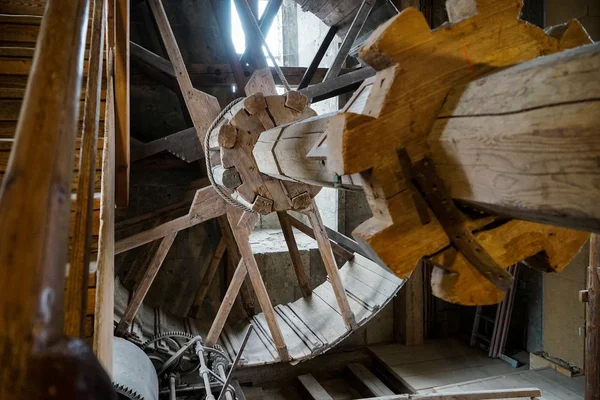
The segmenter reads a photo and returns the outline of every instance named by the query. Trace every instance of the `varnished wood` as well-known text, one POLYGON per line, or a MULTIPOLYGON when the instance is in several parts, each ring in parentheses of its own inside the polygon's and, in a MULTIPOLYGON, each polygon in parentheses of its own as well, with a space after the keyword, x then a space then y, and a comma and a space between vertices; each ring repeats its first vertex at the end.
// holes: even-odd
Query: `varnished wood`
POLYGON ((116 154, 115 201, 117 207, 127 207, 129 201, 130 163, 130 42, 130 0, 114 0, 114 66, 115 108, 115 125, 116 139, 115 148, 116 154))
POLYGON ((314 233, 326 270, 337 300, 344 322, 348 328, 353 330, 357 328, 356 317, 350 308, 344 287, 340 278, 338 269, 330 242, 328 238, 317 207, 314 200, 311 209, 305 212, 308 217, 314 233))
MULTIPOLYGON (((88 11, 88 2, 51 1, 47 5, 30 74, 7 174, 0 187, 0 279, 5 289, 0 300, 0 356, 4 361, 0 374, 0 398, 21 398, 40 399, 47 396, 48 382, 44 382, 40 371, 51 366, 50 354, 45 351, 59 344, 63 336, 63 300, 69 226, 70 203, 69 199, 79 106, 88 11)), ((64 352, 65 357, 54 358, 55 364, 72 372, 77 358, 64 352)), ((73 385, 56 382, 55 389, 58 397, 75 392, 73 385)), ((90 374, 99 378, 98 371, 90 369, 90 374)))
POLYGON ((294 235, 291 223, 290 224, 289 218, 286 212, 277 212, 278 217, 281 227, 284 236, 295 273, 302 293, 304 297, 311 296, 311 291, 310 284, 304 268, 294 235))
POLYGON ((84 114, 84 130, 82 134, 82 140, 79 170, 79 176, 75 206, 74 226, 69 268, 69 274, 66 282, 65 305, 65 333, 70 336, 83 338, 85 317, 82 311, 86 309, 87 293, 86 295, 90 260, 90 249, 92 237, 93 199, 95 190, 94 181, 96 173, 96 153, 100 112, 101 85, 102 81, 106 9, 105 0, 94 0, 93 9, 91 39, 84 114))
POLYGON ((164 237, 145 274, 141 281, 137 284, 133 291, 133 293, 125 311, 120 321, 115 330, 115 335, 120 336, 124 335, 130 327, 151 285, 159 271, 161 266, 177 235, 177 231, 164 237))

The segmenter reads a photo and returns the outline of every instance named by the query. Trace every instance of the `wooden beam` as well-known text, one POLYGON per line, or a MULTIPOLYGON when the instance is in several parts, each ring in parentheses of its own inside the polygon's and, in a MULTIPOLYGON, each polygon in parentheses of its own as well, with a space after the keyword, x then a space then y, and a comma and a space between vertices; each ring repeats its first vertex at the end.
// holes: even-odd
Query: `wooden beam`
POLYGON ((115 51, 114 68, 115 104, 116 154, 116 169, 115 186, 116 206, 122 208, 127 207, 129 200, 129 185, 130 163, 129 143, 130 139, 130 0, 115 0, 114 15, 115 38, 114 47, 115 51))
MULTIPOLYGON (((283 2, 283 0, 269 0, 261 16, 259 21, 259 25, 264 37, 267 37, 272 24, 280 9, 283 2)), ((244 52, 244 53, 240 58, 241 65, 245 65, 247 63, 250 56, 250 49, 247 47, 244 52)))
MULTIPOLYGON (((288 218, 292 226, 313 239, 315 239, 315 235, 313 229, 305 224, 301 221, 289 215, 288 214, 288 218)), ((353 258, 353 253, 340 246, 336 243, 330 239, 329 239, 333 252, 344 260, 348 260, 353 258)))
POLYGON ((215 276, 217 270, 225 251, 227 247, 223 238, 222 237, 216 248, 209 264, 203 275, 200 286, 195 297, 192 307, 192 310, 194 310, 194 316, 198 317, 200 307, 206 295, 215 276))
POLYGON ((596 234, 592 234, 590 240, 590 263, 588 267, 587 284, 586 323, 585 346, 585 400, 596 400, 600 399, 600 237, 596 234))
POLYGON ((187 215, 175 219, 166 223, 147 230, 118 241, 115 245, 115 253, 118 254, 131 249, 161 238, 184 229, 186 229, 213 218, 215 218, 225 213, 225 202, 212 186, 210 186, 197 191, 193 202, 187 215))
POLYGON ((600 168, 595 161, 600 153, 600 140, 597 134, 597 116, 600 112, 600 44, 596 43, 527 62, 451 90, 433 126, 429 139, 433 158, 438 172, 449 188, 453 198, 492 212, 522 219, 600 233, 600 211, 597 206, 597 199, 600 194, 597 176, 600 168), (449 173, 450 168, 457 173, 449 173))
POLYGON ((307 398, 314 400, 334 400, 325 389, 319 383, 312 374, 304 374, 297 377, 302 389, 308 394, 307 398))
POLYGON ((329 46, 335 37, 339 27, 331 26, 322 42, 314 57, 302 78, 302 79, 297 88, 297 91, 308 87, 312 80, 317 69, 323 58, 326 53, 329 46))
POLYGON ((345 324, 350 330, 354 330, 358 328, 355 316, 350 307, 347 296, 340 277, 338 267, 335 260, 331 244, 328 238, 315 201, 313 200, 312 207, 305 213, 308 217, 314 233, 315 239, 317 242, 333 291, 334 291, 340 312, 345 324))
POLYGON ((355 71, 348 72, 317 84, 311 85, 299 91, 308 97, 312 104, 342 94, 356 90, 364 80, 369 78, 375 75, 375 70, 370 67, 363 67, 355 71))
POLYGON ((87 24, 89 13, 89 2, 51 1, 47 2, 20 116, 7 174, 0 187, 0 276, 3 288, 0 304, 0 357, 3 361, 0 376, 0 398, 13 399, 21 398, 38 399, 47 398, 50 389, 56 398, 95 397, 110 381, 97 362, 95 367, 89 362, 93 356, 79 340, 64 341, 63 324, 65 277, 68 245, 70 206, 69 195, 72 179, 87 24), (62 370, 70 379, 59 379, 57 370, 62 370))
POLYGON ((241 210, 230 208, 227 213, 229 223, 246 267, 260 306, 265 316, 276 349, 282 361, 288 361, 290 358, 281 330, 277 321, 275 312, 267 291, 259 269, 253 254, 249 239, 249 235, 251 230, 244 227, 240 227, 238 223, 242 214, 241 210))
POLYGON ((537 398, 542 396, 542 392, 537 388, 520 388, 518 389, 501 389, 474 391, 449 392, 439 393, 415 394, 401 394, 379 397, 373 397, 360 400, 447 400, 496 400, 506 398, 537 398))
POLYGON ((229 286, 224 298, 214 319, 205 341, 206 346, 211 347, 216 344, 232 308, 236 298, 245 279, 247 274, 247 270, 242 259, 238 264, 229 286))
POLYGON ((293 267, 302 293, 305 298, 312 294, 309 281, 304 268, 294 235, 291 223, 290 223, 288 215, 285 211, 278 211, 277 214, 282 230, 289 252, 293 267))
POLYGON ((221 43, 224 45, 224 49, 236 82, 236 97, 244 97, 244 88, 248 80, 244 73, 242 66, 236 52, 231 33, 231 24, 227 22, 231 20, 231 2, 222 2, 218 0, 210 0, 212 10, 218 26, 221 37, 221 43))
POLYGON ((249 55, 249 58, 256 69, 261 69, 267 67, 267 62, 263 52, 263 43, 258 33, 254 27, 254 23, 253 20, 258 20, 256 13, 258 9, 253 10, 249 5, 248 0, 233 0, 245 34, 246 40, 246 48, 249 55))
POLYGON ((205 158, 195 128, 191 127, 183 130, 153 141, 145 143, 140 142, 133 139, 131 142, 131 161, 134 162, 146 158, 164 151, 166 151, 189 163, 205 158))
POLYGON ((362 394, 371 397, 376 397, 393 396, 394 392, 390 389, 362 363, 354 363, 347 365, 347 367, 355 381, 358 385, 362 394))
MULTIPOLYGON (((217 221, 220 228, 222 237, 225 241, 227 250, 228 266, 233 274, 233 266, 237 266, 241 260, 241 256, 236 242, 233 236, 233 234, 228 222, 226 215, 224 215, 217 218, 217 221)), ((240 290, 242 306, 246 312, 247 316, 252 317, 255 313, 254 298, 249 287, 249 279, 243 282, 240 290)))
POLYGON ((92 28, 91 32, 86 93, 84 108, 84 119, 79 162, 79 178, 77 184, 77 195, 75 203, 74 229, 72 234, 71 253, 68 278, 66 282, 65 305, 65 333, 70 336, 77 337, 83 337, 85 330, 85 315, 90 259, 90 252, 92 237, 93 201, 95 189, 94 181, 96 173, 96 153, 100 115, 101 92, 103 64, 106 9, 105 0, 94 0, 93 5, 92 28))
POLYGON ((161 1, 162 0, 148 0, 151 9, 155 19, 168 55, 173 67, 178 82, 186 104, 201 143, 202 143, 207 129, 219 113, 220 107, 216 98, 198 90, 194 89, 169 22, 161 1))
POLYGON ((108 56, 107 80, 108 86, 104 139, 104 147, 102 161, 102 173, 99 236, 96 279, 96 296, 94 316, 94 326, 93 347, 94 351, 105 370, 112 376, 113 347, 114 289, 114 243, 115 221, 115 131, 114 108, 113 65, 112 50, 108 56))
POLYGON ((133 291, 131 298, 123 315, 115 330, 115 336, 123 336, 130 327, 150 287, 159 271, 162 264, 175 239, 177 232, 174 232, 164 237, 145 274, 141 281, 137 284, 133 291))
MULTIPOLYGON (((212 86, 227 86, 236 84, 235 78, 229 64, 187 64, 187 68, 191 81, 195 87, 212 86)), ((150 68, 144 69, 144 73, 148 72, 151 68, 155 71, 150 77, 154 79, 158 78, 158 73, 163 74, 165 78, 173 80, 173 84, 167 83, 162 77, 158 80, 169 88, 173 88, 176 83, 176 76, 170 61, 162 57, 134 42, 131 42, 131 53, 132 59, 140 64, 146 65, 150 68)), ((307 70, 305 67, 292 67, 280 66, 281 69, 289 84, 293 86, 299 84, 307 70)), ((327 68, 317 68, 311 81, 321 82, 327 72, 327 68)), ((255 69, 247 65, 242 65, 244 76, 251 76, 255 69)), ((282 83, 275 71, 274 67, 269 67, 277 85, 281 85, 282 83)), ((348 71, 342 70, 343 74, 348 71)))
POLYGON ((335 58, 324 79, 325 82, 338 76, 353 44, 361 31, 363 26, 376 2, 375 0, 362 0, 361 4, 358 9, 354 18, 339 48, 335 58))

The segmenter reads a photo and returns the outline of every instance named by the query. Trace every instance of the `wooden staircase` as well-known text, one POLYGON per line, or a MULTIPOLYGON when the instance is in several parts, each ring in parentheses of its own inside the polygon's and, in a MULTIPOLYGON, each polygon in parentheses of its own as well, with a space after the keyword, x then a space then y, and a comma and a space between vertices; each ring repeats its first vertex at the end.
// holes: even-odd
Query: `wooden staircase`
MULTIPOLYGON (((35 4, 0 3, 0 183, 4 179, 19 117, 19 114, 25 93, 25 88, 32 64, 37 38, 40 28, 45 2, 40 1, 35 4)), ((90 260, 90 273, 88 287, 88 296, 84 337, 90 343, 93 336, 95 302, 96 296, 96 264, 100 218, 100 189, 102 174, 102 159, 105 111, 106 105, 106 81, 103 79, 102 100, 100 107, 100 116, 99 137, 96 154, 96 162, 95 187, 90 260)), ((71 232, 69 246, 70 250, 73 242, 73 226, 81 150, 81 136, 83 125, 83 109, 85 101, 89 54, 86 50, 80 106, 78 135, 76 149, 71 197, 72 201, 70 228, 71 232)), ((90 37, 88 28, 87 42, 89 47, 90 37)), ((70 304, 64 304, 68 310, 70 304)))

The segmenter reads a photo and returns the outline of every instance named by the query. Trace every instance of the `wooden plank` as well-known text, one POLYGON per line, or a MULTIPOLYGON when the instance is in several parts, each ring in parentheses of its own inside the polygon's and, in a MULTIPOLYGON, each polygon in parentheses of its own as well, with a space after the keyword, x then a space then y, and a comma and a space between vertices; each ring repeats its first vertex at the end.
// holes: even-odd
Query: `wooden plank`
POLYGON ((115 203, 117 207, 127 207, 129 200, 130 148, 130 0, 115 0, 114 15, 115 27, 114 68, 115 112, 115 130, 116 134, 115 155, 116 168, 115 173, 115 203))
POLYGON ((279 305, 275 307, 276 313, 290 326, 306 345, 310 349, 312 353, 321 349, 324 345, 324 344, 320 337, 301 319, 295 313, 288 305, 279 305))
POLYGON ((193 226, 224 214, 225 212, 225 201, 215 192, 214 187, 210 186, 198 190, 193 201, 188 214, 168 222, 116 242, 115 247, 115 253, 117 254, 161 238, 165 236, 193 226))
POLYGON ((308 217, 312 227, 327 273, 337 300, 338 305, 345 323, 350 329, 357 329, 356 319, 348 304, 348 300, 341 281, 331 245, 326 233, 316 204, 313 199, 312 208, 305 213, 308 217))
POLYGON ((281 227, 289 252, 292 263, 301 291, 304 297, 310 296, 311 290, 297 245, 289 218, 285 211, 277 212, 277 214, 281 227))
POLYGON ((361 393, 368 397, 374 397, 393 396, 394 392, 392 391, 363 364, 358 363, 354 363, 347 366, 348 369, 354 378, 356 378, 357 382, 361 388, 361 393))
POLYGON ((177 235, 177 232, 166 235, 163 239, 157 252, 153 258, 144 276, 134 289, 133 294, 121 319, 115 330, 115 335, 120 336, 124 335, 131 325, 149 289, 161 266, 177 235))
POLYGON ((114 287, 114 261, 115 199, 114 195, 115 185, 115 151, 114 104, 112 52, 109 52, 107 68, 108 83, 106 129, 104 133, 104 147, 102 159, 101 204, 97 265, 97 294, 94 324, 94 330, 93 349, 100 362, 109 375, 112 375, 113 347, 114 287))
POLYGON ((318 296, 313 296, 306 298, 302 298, 294 302, 287 305, 290 309, 305 325, 309 327, 312 331, 326 346, 330 346, 335 343, 350 332, 346 327, 341 316, 330 306, 318 296))
POLYGON ((203 301, 210 287, 212 280, 213 280, 223 255, 227 247, 223 238, 219 242, 211 260, 202 278, 201 283, 194 300, 193 304, 193 308, 197 317, 200 312, 199 308, 203 301))
POLYGON ((247 274, 247 269, 243 259, 239 261, 224 298, 214 319, 205 341, 206 346, 212 347, 216 344, 219 337, 233 306, 236 298, 247 274))
POLYGON ((249 237, 250 230, 242 230, 238 225, 238 221, 240 220, 241 212, 234 212, 231 208, 227 214, 229 222, 240 252, 246 264, 252 285, 256 294, 261 308, 264 314, 277 350, 282 361, 289 361, 289 354, 282 335, 281 330, 275 318, 275 313, 271 302, 267 292, 249 242, 249 237))
MULTIPOLYGON (((337 297, 329 281, 327 281, 322 284, 313 290, 313 296, 315 295, 319 297, 328 304, 342 317, 342 313, 337 302, 337 297)), ((350 296, 347 296, 350 311, 354 314, 357 325, 364 322, 364 321, 372 316, 374 310, 367 305, 350 296)))
POLYGON ((92 236, 93 208, 95 187, 94 182, 96 174, 96 155, 100 114, 101 88, 103 67, 105 15, 106 8, 104 0, 94 0, 90 52, 90 68, 87 78, 84 117, 84 131, 82 135, 82 140, 77 191, 75 203, 74 227, 72 234, 69 273, 66 283, 65 304, 65 333, 70 336, 81 338, 85 331, 85 320, 82 312, 86 307, 87 298, 85 294, 89 275, 90 251, 92 236))
POLYGON ((216 98, 207 94, 197 90, 193 87, 174 35, 162 4, 161 0, 148 0, 151 9, 157 24, 159 31, 175 73, 189 113, 201 143, 203 143, 206 130, 219 113, 220 107, 216 98))
POLYGON ((309 398, 315 400, 334 400, 327 392, 311 374, 305 374, 303 375, 299 375, 297 378, 305 392, 307 393, 309 398))

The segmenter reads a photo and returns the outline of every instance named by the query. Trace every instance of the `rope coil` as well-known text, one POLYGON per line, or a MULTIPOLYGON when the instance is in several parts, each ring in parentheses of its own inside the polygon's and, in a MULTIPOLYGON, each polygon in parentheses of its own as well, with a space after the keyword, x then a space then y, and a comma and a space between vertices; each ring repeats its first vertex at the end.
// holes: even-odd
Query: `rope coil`
POLYGON ((210 136, 215 127, 219 124, 227 112, 228 112, 237 104, 246 98, 239 98, 234 100, 225 107, 210 125, 206 132, 203 145, 205 153, 205 159, 208 178, 217 193, 229 204, 245 211, 254 212, 254 211, 238 201, 234 199, 215 182, 212 170, 213 166, 209 152, 209 146, 210 136))

